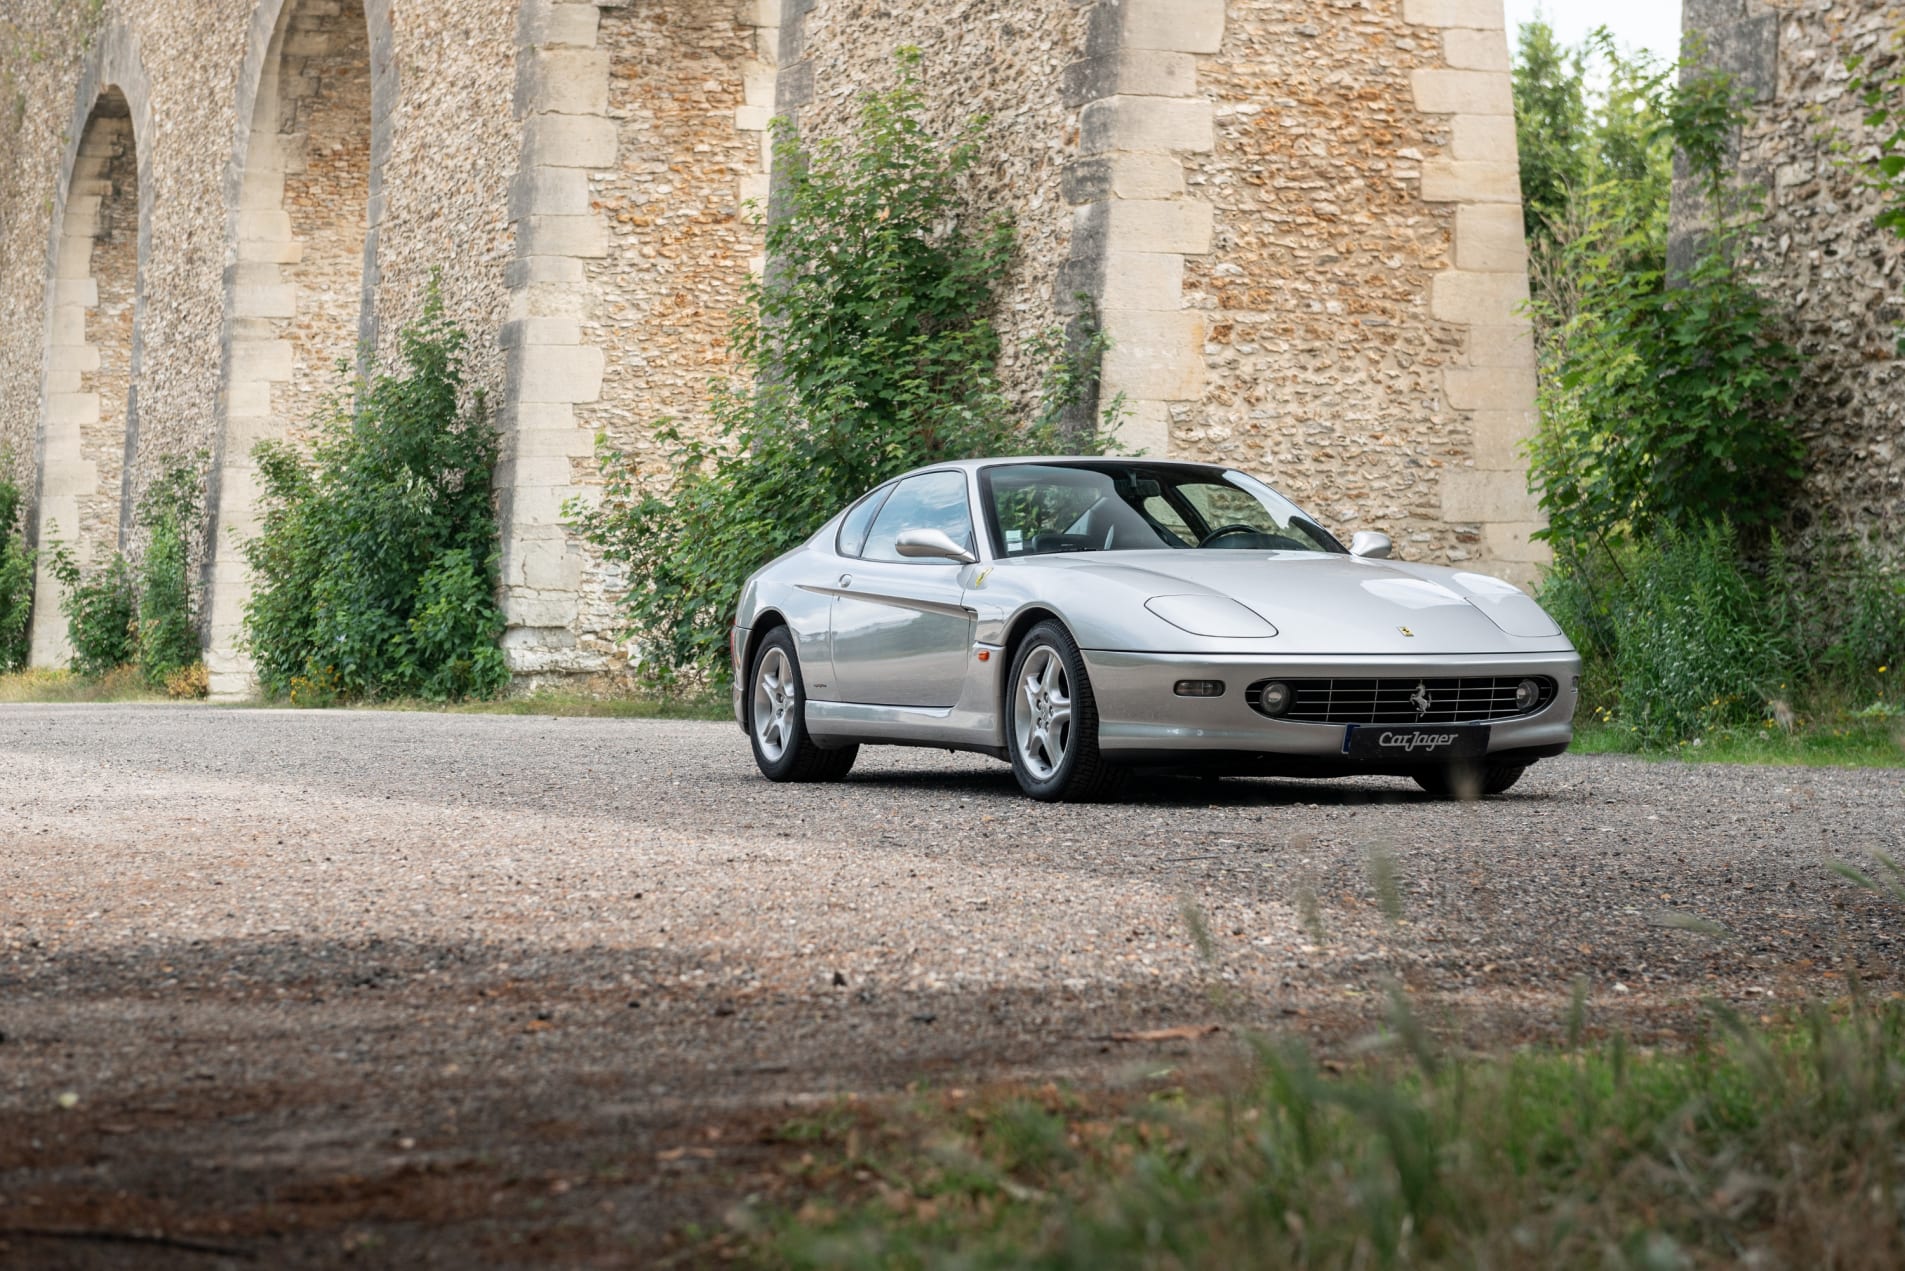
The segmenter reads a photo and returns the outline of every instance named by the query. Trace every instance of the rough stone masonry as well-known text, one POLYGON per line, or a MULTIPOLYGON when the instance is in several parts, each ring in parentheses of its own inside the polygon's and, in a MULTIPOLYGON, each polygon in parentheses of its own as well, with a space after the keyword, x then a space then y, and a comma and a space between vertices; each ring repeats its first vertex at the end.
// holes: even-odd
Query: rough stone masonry
MULTIPOLYGON (((1543 559, 1518 444, 1532 429, 1535 384, 1508 63, 1501 0, 406 0, 12 0, 0 25, 0 436, 11 475, 29 491, 38 542, 71 542, 83 562, 142 547, 138 495, 170 463, 201 450, 211 455, 211 531, 203 565, 208 659, 218 693, 245 692, 250 673, 237 643, 248 582, 239 548, 258 525, 255 444, 307 434, 342 357, 364 344, 385 354, 436 273, 450 313, 473 333, 472 381, 486 392, 505 442, 498 478, 507 654, 520 683, 625 669, 614 598, 630 581, 592 555, 564 519, 564 503, 595 488, 594 436, 649 456, 658 419, 706 426, 704 383, 728 371, 727 316, 764 251, 753 209, 772 198, 769 120, 784 115, 810 138, 850 128, 857 94, 890 82, 898 45, 922 49, 931 117, 948 128, 984 113, 987 152, 970 197, 1015 217, 1023 247, 1001 305, 1001 328, 1015 346, 1094 307, 1108 336, 1102 400, 1123 396, 1125 441, 1156 455, 1218 459, 1263 473, 1342 531, 1385 529, 1413 559, 1472 564, 1530 582, 1543 559)), ((33 659, 47 665, 66 657, 55 580, 41 576, 33 659)), ((1029 401, 1037 370, 1008 354, 1011 389, 1029 401)))
MULTIPOLYGON (((1706 63, 1733 75, 1752 100, 1738 143, 1739 179, 1762 195, 1766 207, 1749 244, 1760 284, 1782 300, 1790 337, 1802 356, 1803 378, 1794 403, 1810 459, 1804 494, 1805 526, 1855 538, 1896 557, 1905 547, 1905 362, 1896 355, 1905 309, 1905 240, 1874 227, 1884 199, 1863 181, 1858 162, 1873 155, 1877 131, 1864 125, 1865 105, 1853 89, 1855 57, 1877 79, 1896 74, 1905 50, 1905 5, 1895 0, 1687 0, 1682 19, 1706 63)), ((1676 190, 1674 225, 1677 250, 1683 253, 1698 225, 1697 209, 1676 190)))

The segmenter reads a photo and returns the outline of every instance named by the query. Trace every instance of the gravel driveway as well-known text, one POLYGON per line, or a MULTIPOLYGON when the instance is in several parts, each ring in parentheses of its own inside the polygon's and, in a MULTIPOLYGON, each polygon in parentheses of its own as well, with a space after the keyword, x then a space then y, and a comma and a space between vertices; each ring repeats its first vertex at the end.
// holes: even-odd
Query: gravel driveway
POLYGON ((1556 1029, 1577 976, 1587 977, 1595 1020, 1652 1037, 1684 1034, 1713 995, 1749 1007, 1842 987, 1848 965, 1883 992, 1905 983, 1900 914, 1831 874, 1825 862, 1905 843, 1905 772, 1699 767, 1573 757, 1538 765, 1510 795, 1467 807, 1429 803, 1404 782, 1134 779, 1118 805, 1056 808, 1022 800, 1004 764, 932 751, 869 750, 845 785, 787 788, 758 779, 739 730, 723 724, 138 706, 0 708, 0 1253, 37 1265, 207 1266, 244 1254, 269 1265, 330 1265, 347 1252, 372 1265, 574 1265, 644 1260, 680 1221, 713 1219, 765 1164, 760 1131, 821 1098, 933 1082, 1064 1076, 1090 1081, 1217 1061, 1240 1029, 1298 1031, 1327 1048, 1368 1029, 1398 979, 1428 1017, 1476 1042, 1502 1043, 1556 1029), (1130 1041, 1119 1035, 1215 1023, 1224 1031, 1203 1042, 1130 1041), (1194 947, 1187 906, 1215 937, 1209 960, 1194 947))

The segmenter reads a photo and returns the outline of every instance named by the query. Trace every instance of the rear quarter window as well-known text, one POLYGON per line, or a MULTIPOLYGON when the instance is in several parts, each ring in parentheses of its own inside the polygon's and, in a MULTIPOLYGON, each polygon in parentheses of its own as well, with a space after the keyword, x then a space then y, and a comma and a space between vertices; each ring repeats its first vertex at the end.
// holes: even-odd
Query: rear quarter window
POLYGON ((842 522, 836 536, 836 550, 841 556, 857 558, 861 555, 870 527, 893 487, 889 485, 878 488, 866 496, 851 508, 842 522))

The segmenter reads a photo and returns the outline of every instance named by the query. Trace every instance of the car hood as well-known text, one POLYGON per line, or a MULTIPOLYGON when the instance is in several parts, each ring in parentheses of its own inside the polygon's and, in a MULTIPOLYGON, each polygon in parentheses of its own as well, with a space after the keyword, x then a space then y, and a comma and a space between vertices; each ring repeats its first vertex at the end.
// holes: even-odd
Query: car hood
POLYGON ((1083 570, 1127 596, 1213 595, 1227 597, 1258 613, 1279 630, 1275 638, 1241 641, 1249 647, 1282 653, 1325 654, 1473 654, 1571 648, 1559 628, 1531 597, 1499 579, 1454 568, 1320 553, 1164 550, 1160 551, 1039 557, 1038 562, 1067 570, 1083 570))

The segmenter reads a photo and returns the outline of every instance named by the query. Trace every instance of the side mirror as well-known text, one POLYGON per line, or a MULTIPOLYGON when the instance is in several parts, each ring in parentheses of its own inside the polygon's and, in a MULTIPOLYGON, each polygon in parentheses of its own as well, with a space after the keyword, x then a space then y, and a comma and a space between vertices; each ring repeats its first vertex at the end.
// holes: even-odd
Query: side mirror
POLYGON ((1389 536, 1381 532, 1369 531, 1358 531, 1353 536, 1349 553, 1354 556, 1373 559, 1386 559, 1390 557, 1393 544, 1389 536))
POLYGON ((963 564, 975 563, 977 557, 958 545, 945 532, 935 529, 909 529, 901 532, 896 539, 896 551, 902 557, 916 559, 941 559, 963 564))

